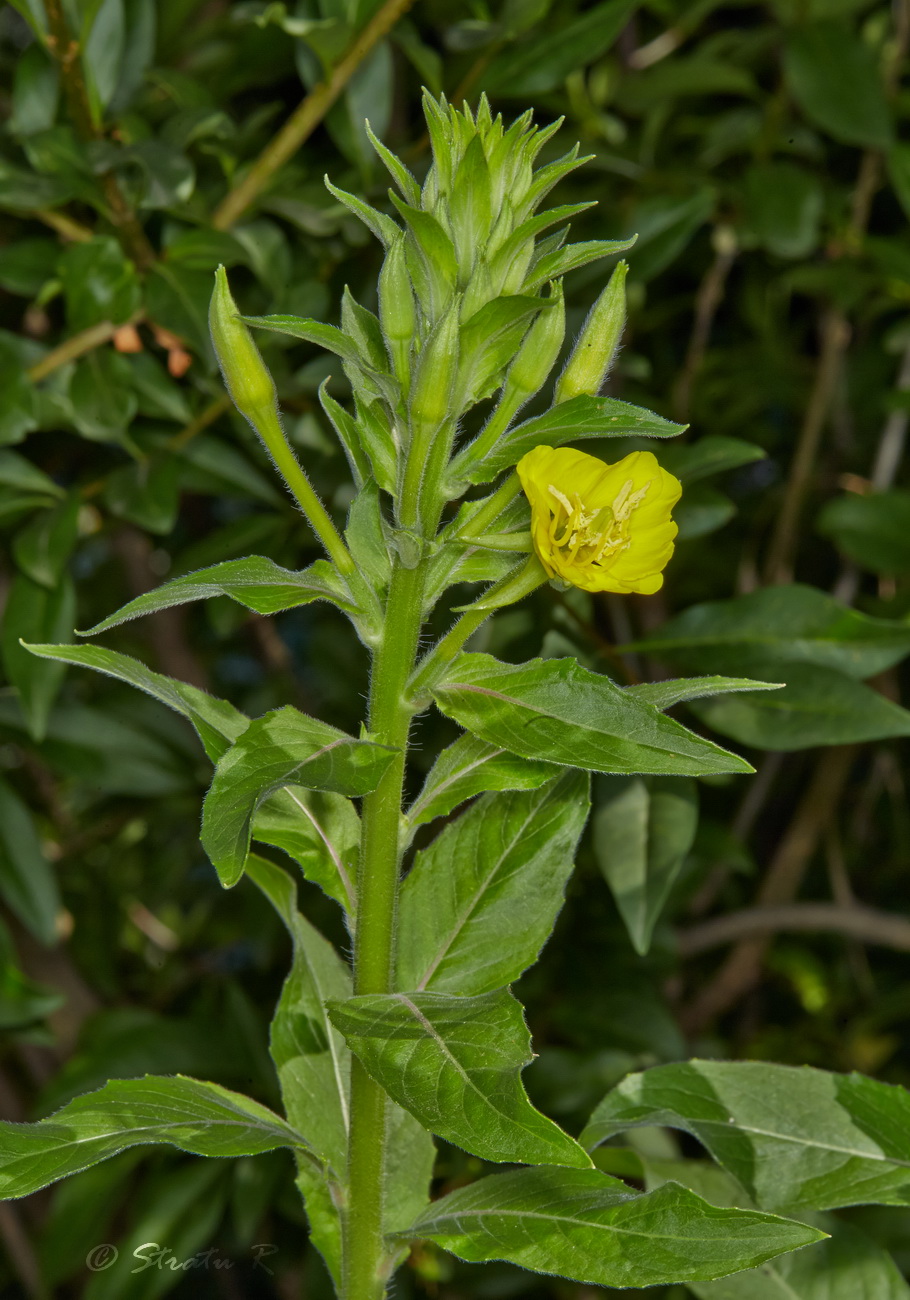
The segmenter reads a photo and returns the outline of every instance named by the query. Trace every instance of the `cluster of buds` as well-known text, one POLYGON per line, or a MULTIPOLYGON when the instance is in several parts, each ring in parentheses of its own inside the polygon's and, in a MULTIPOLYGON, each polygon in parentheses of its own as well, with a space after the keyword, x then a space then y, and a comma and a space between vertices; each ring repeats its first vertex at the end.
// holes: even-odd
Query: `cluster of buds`
MULTIPOLYGON (((396 183, 389 196, 401 222, 326 181, 331 193, 367 225, 386 250, 378 287, 378 316, 344 290, 340 329, 291 317, 259 318, 253 323, 322 344, 339 354, 353 394, 354 414, 345 411, 322 387, 319 397, 347 452, 358 484, 371 477, 392 499, 399 536, 433 540, 446 501, 463 494, 473 472, 511 426, 520 408, 543 388, 563 349, 565 330, 562 278, 567 272, 629 248, 633 240, 566 243, 569 219, 593 205, 584 202, 538 210, 555 185, 585 161, 576 147, 558 160, 536 164, 561 122, 539 130, 527 112, 507 128, 483 96, 476 112, 424 97, 433 160, 422 183, 370 132, 375 149, 396 183), (497 395, 485 425, 452 464, 454 445, 470 409, 497 395)), ((620 262, 591 312, 554 388, 553 405, 599 394, 618 347, 625 319, 625 262, 620 262)), ((669 500, 667 492, 645 491, 624 504, 622 539, 603 522, 612 506, 598 498, 595 532, 569 528, 566 536, 572 560, 563 565, 551 544, 545 573, 573 580, 591 555, 597 583, 630 546, 629 521, 640 500, 669 500)), ((256 365, 236 330, 246 329, 234 313, 230 326, 213 320, 213 331, 228 384, 240 408, 263 431, 252 410, 262 400, 274 411, 274 391, 256 365), (235 364, 217 344, 236 332, 235 364), (249 373, 246 381, 231 373, 238 366, 249 373)), ((527 536, 529 551, 548 528, 553 538, 566 531, 568 517, 589 518, 581 503, 559 523, 537 524, 527 536)), ((544 496, 558 514, 568 494, 544 496)), ((220 302, 226 308, 226 284, 219 282, 220 302)), ((613 590, 646 589, 625 584, 613 590)))

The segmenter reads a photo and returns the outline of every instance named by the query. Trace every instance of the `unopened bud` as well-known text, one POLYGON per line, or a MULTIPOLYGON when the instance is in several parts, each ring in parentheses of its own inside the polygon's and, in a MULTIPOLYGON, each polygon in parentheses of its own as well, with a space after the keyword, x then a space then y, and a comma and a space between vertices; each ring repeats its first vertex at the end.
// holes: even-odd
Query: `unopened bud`
POLYGON ((387 252, 380 272, 378 291, 380 320, 395 373, 404 391, 408 388, 410 369, 410 351, 416 328, 416 313, 410 278, 407 268, 403 234, 392 243, 387 252))
POLYGON ((558 357, 565 336, 565 307, 561 281, 551 283, 550 302, 556 303, 541 310, 525 337, 508 371, 506 384, 527 395, 535 394, 542 387, 558 357))
POLYGON ((411 395, 410 410, 412 430, 426 432, 438 429, 450 415, 451 398, 459 361, 459 329, 460 299, 456 296, 425 342, 419 356, 411 395))
POLYGON ((210 303, 209 324, 213 345, 227 388, 238 411, 256 427, 267 417, 277 415, 277 394, 273 380, 246 326, 240 318, 237 306, 230 292, 224 267, 220 265, 216 272, 215 287, 210 303))
POLYGON ((625 282, 628 267, 626 261, 619 261, 607 286, 589 313, 574 349, 556 385, 553 404, 557 405, 581 395, 597 396, 607 376, 622 335, 626 315, 625 282))

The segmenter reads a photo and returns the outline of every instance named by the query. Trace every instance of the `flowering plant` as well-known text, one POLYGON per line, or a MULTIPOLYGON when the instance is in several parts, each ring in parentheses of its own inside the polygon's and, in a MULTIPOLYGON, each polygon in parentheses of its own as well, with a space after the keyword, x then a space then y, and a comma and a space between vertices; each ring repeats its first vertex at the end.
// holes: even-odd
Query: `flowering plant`
MULTIPOLYGON (((431 1242, 467 1261, 501 1260, 583 1282, 618 1287, 684 1282, 695 1288, 825 1236, 800 1218, 804 1185, 781 1155, 798 1138, 775 1127, 778 1067, 695 1062, 634 1075, 608 1094, 577 1139, 532 1105, 520 1077, 532 1054, 521 1007, 509 986, 535 962, 555 923, 587 813, 589 772, 679 778, 750 772, 749 763, 680 725, 665 710, 686 699, 771 686, 744 678, 708 677, 624 687, 565 658, 510 664, 465 646, 491 615, 550 579, 594 591, 655 592, 672 551, 679 484, 649 451, 634 450, 612 465, 566 446, 585 439, 673 437, 681 428, 645 410, 599 394, 622 331, 625 264, 619 263, 557 378, 549 408, 520 421, 521 408, 544 389, 564 345, 563 275, 628 248, 632 241, 564 242, 576 205, 537 211, 551 188, 581 162, 576 152, 534 168, 556 127, 537 130, 526 113, 507 129, 483 100, 476 114, 426 99, 434 159, 422 186, 378 140, 374 142, 398 189, 391 197, 400 221, 329 185, 384 245, 377 315, 345 293, 340 328, 290 315, 242 319, 221 270, 212 300, 211 333, 232 398, 257 432, 327 555, 299 573, 260 557, 229 561, 167 583, 106 619, 93 632, 177 603, 224 594, 263 615, 324 599, 346 615, 373 659, 368 718, 356 737, 287 706, 250 720, 229 704, 103 647, 31 646, 34 654, 94 668, 132 683, 190 719, 215 767, 203 810, 202 843, 226 888, 248 875, 274 907, 293 939, 293 963, 272 1024, 271 1049, 285 1114, 215 1084, 179 1076, 112 1081, 37 1124, 0 1129, 0 1192, 20 1196, 136 1144, 162 1142, 204 1156, 248 1156, 283 1146, 292 1150, 312 1236, 345 1300, 379 1300, 414 1242, 431 1242), (324 384, 319 399, 349 458, 355 495, 343 532, 320 500, 286 439, 271 378, 248 332, 250 325, 320 344, 340 358, 353 400, 343 407, 324 384), (718 1205, 676 1179, 629 1185, 604 1142, 640 1124, 670 1124, 694 1132, 730 1175, 718 1205), (351 963, 298 911, 296 878, 252 844, 283 850, 341 908, 351 941, 351 963), (464 730, 435 760, 419 793, 404 803, 413 718, 432 704, 464 730), (436 1136, 491 1164, 512 1166, 430 1199, 436 1136), (459 617, 421 654, 427 621, 450 608, 459 617), (472 604, 451 606, 467 583, 486 584, 472 604), (480 411, 488 412, 472 439, 464 433, 480 411), (422 828, 443 818, 445 826, 429 839, 422 828)), ((812 1180, 828 1187, 822 1208, 846 1203, 875 1180, 881 1197, 900 1198, 908 1158, 856 1131, 813 1145, 812 1180)), ((883 1085, 800 1071, 787 1080, 799 1116, 849 1114, 868 1132, 903 1103, 883 1085)))

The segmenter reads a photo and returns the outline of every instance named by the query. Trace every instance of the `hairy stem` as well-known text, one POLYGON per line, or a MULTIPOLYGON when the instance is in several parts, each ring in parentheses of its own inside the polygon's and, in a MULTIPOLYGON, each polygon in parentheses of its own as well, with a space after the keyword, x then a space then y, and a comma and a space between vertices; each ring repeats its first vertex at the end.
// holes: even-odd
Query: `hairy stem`
MULTIPOLYGON (((421 626, 425 565, 410 570, 396 563, 391 580, 382 640, 374 661, 369 710, 369 728, 374 739, 399 751, 376 790, 365 798, 358 883, 358 919, 354 958, 354 988, 356 994, 381 994, 392 990, 394 951, 394 932, 400 858, 400 821, 408 738, 413 709, 404 693, 415 658, 421 626)), ((344 1300, 381 1300, 385 1293, 387 1260, 382 1233, 382 1197, 386 1152, 386 1094, 354 1058, 351 1076, 351 1122, 348 1175, 349 1197, 344 1230, 344 1300)))

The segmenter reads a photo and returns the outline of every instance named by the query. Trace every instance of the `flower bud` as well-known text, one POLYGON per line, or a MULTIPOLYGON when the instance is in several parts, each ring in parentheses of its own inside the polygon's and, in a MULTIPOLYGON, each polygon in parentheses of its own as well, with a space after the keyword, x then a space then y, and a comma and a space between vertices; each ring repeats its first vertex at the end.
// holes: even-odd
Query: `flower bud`
POLYGON ((556 385, 554 396, 554 406, 581 395, 597 395, 605 381, 622 335, 626 317, 625 281, 628 267, 626 261, 619 261, 606 288, 591 309, 574 349, 556 385))
POLYGON ((271 375, 266 367, 246 325, 242 321, 230 291, 224 267, 220 265, 216 272, 216 281, 210 305, 209 322, 213 345, 227 388, 238 411, 256 427, 266 418, 277 415, 277 394, 271 375))
POLYGON ((415 434, 431 432, 441 427, 450 414, 451 398, 459 362, 459 331, 460 297, 456 296, 425 342, 419 356, 411 394, 410 411, 412 430, 415 434))
POLYGON ((562 282, 551 282, 550 299, 556 303, 541 311, 526 335, 508 371, 507 386, 512 387, 527 395, 535 394, 544 384, 559 354, 565 336, 565 311, 562 282))
POLYGON ((407 269, 403 234, 392 243, 386 254, 379 278, 379 316, 391 361, 403 391, 407 391, 410 373, 410 351, 416 330, 416 313, 410 278, 407 269))

